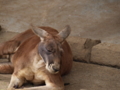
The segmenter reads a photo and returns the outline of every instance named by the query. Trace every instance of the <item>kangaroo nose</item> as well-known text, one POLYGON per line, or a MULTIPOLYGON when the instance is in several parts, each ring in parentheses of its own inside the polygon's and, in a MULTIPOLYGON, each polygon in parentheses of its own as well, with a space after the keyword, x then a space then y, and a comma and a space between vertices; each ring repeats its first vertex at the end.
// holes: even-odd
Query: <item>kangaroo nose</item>
POLYGON ((57 68, 53 67, 54 72, 58 72, 59 70, 59 68, 57 68))

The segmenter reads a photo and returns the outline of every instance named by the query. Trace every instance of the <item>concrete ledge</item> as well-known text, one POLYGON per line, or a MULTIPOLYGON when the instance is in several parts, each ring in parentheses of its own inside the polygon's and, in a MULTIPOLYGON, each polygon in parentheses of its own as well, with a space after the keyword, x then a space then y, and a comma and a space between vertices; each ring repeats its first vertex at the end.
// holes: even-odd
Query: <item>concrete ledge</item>
POLYGON ((73 58, 76 60, 82 61, 89 62, 91 57, 91 53, 92 47, 100 43, 102 41, 98 40, 86 39, 85 38, 77 37, 73 36, 75 37, 68 37, 68 39, 67 40, 71 47, 73 55, 73 58))
POLYGON ((69 37, 67 40, 71 47, 73 54, 73 56, 74 60, 87 62, 91 63, 95 63, 109 66, 113 66, 120 67, 120 45, 116 44, 104 43, 100 43, 100 40, 96 40, 88 39, 77 37, 69 37))
POLYGON ((105 65, 116 66, 120 67, 120 45, 116 44, 104 43, 100 43, 102 44, 99 44, 93 47, 92 50, 91 54, 91 58, 90 62, 101 64, 105 65))

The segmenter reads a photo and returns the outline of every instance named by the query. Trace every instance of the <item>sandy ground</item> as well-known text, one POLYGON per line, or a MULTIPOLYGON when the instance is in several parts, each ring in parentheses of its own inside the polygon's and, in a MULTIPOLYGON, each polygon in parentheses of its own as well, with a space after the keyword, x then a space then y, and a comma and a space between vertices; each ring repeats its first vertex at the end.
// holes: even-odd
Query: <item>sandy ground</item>
MULTIPOLYGON (((118 69, 113 68, 109 67, 101 66, 90 64, 75 62, 74 63, 71 73, 63 77, 65 83, 70 83, 69 85, 65 86, 65 90, 120 90, 119 87, 120 89, 120 70, 118 69)), ((9 83, 10 79, 10 77, 11 75, 0 74, 0 90, 6 90, 7 87, 9 83)))

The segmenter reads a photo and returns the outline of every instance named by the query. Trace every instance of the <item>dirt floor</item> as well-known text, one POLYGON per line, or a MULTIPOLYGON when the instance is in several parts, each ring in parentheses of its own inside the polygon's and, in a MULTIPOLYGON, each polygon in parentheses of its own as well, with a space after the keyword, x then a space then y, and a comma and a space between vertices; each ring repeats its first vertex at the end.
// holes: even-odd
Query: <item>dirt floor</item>
MULTIPOLYGON (((120 90, 119 87, 120 89, 120 70, 118 69, 113 68, 104 66, 100 66, 96 65, 83 63, 75 62, 74 63, 71 73, 63 77, 65 83, 69 83, 69 85, 65 86, 65 90, 120 90)), ((0 90, 6 90, 7 87, 9 83, 10 79, 10 77, 11 75, 0 74, 0 90)))

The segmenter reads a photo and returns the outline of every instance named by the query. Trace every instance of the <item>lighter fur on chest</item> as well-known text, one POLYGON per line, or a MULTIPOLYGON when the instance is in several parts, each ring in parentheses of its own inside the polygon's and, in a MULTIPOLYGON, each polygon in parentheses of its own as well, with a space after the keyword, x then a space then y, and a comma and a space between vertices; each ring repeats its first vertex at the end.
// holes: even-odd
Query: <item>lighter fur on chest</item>
POLYGON ((31 65, 29 66, 31 67, 27 67, 22 70, 21 69, 21 73, 25 78, 25 79, 35 84, 40 84, 44 83, 44 81, 46 77, 45 70, 46 72, 45 65, 45 64, 43 60, 39 60, 36 58, 35 57, 31 65))

